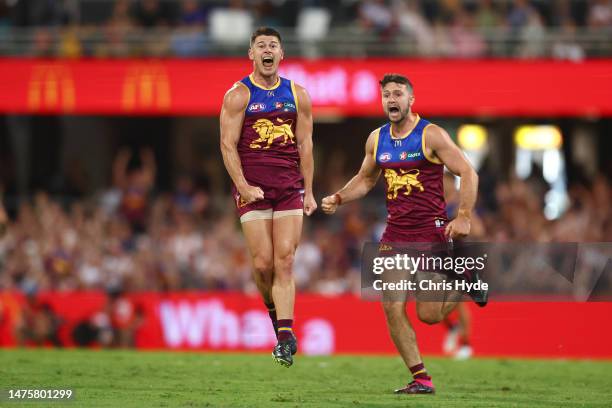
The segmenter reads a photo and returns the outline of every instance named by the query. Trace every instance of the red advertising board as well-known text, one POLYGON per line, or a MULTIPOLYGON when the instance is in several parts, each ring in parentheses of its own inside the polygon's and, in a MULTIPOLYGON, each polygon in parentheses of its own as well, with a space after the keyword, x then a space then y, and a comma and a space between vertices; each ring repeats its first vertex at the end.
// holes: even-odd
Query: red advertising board
MULTIPOLYGON (((136 333, 136 346, 145 349, 161 349, 219 351, 269 351, 276 343, 266 310, 258 297, 234 293, 177 293, 169 294, 147 293, 129 296, 132 304, 142 311, 143 320, 136 333)), ((568 357, 575 358, 612 358, 612 327, 608 324, 612 303, 492 303, 482 310, 471 306, 473 326, 472 342, 477 355, 486 356, 568 357)), ((319 295, 300 294, 296 303, 296 332, 300 341, 300 351, 305 354, 364 353, 395 353, 394 347, 387 333, 381 304, 373 302, 365 302, 354 296, 327 297, 319 295)), ((71 332, 77 323, 91 319, 105 307, 105 295, 97 292, 78 292, 74 293, 45 293, 40 296, 41 301, 48 303, 63 321, 59 336, 65 345, 72 345, 71 332)), ((0 346, 14 346, 15 342, 12 331, 24 298, 20 295, 0 292, 0 346)), ((408 305, 409 316, 415 327, 421 349, 425 354, 440 354, 445 331, 443 325, 428 326, 417 321, 413 304, 408 305)))
MULTIPOLYGON (((463 116, 520 116, 535 117, 558 116, 612 116, 612 60, 594 60, 578 63, 544 60, 467 60, 350 59, 295 60, 288 59, 282 62, 281 74, 305 86, 311 96, 316 115, 381 116, 378 80, 387 72, 398 72, 408 75, 414 81, 416 101, 414 110, 424 115, 463 116)), ((218 115, 224 94, 231 85, 252 70, 247 57, 240 59, 165 60, 76 60, 0 59, 0 112, 5 113, 159 115, 218 115)))

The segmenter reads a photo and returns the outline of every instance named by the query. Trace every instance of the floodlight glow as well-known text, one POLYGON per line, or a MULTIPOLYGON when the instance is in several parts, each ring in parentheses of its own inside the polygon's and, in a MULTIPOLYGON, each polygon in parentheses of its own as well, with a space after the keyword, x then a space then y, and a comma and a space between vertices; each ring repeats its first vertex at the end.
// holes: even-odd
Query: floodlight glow
POLYGON ((550 125, 527 125, 516 128, 514 139, 515 139, 515 143, 518 147, 529 150, 536 150, 557 149, 562 146, 562 136, 558 127, 550 125))

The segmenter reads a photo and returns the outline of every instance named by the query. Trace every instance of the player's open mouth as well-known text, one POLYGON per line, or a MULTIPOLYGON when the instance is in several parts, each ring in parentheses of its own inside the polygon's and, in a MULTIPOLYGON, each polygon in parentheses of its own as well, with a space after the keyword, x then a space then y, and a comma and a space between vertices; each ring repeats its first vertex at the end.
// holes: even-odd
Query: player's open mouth
POLYGON ((388 108, 390 114, 391 113, 399 113, 399 111, 400 111, 398 107, 394 106, 388 108))
POLYGON ((264 57, 262 60, 263 65, 268 68, 273 66, 274 60, 272 57, 264 57))

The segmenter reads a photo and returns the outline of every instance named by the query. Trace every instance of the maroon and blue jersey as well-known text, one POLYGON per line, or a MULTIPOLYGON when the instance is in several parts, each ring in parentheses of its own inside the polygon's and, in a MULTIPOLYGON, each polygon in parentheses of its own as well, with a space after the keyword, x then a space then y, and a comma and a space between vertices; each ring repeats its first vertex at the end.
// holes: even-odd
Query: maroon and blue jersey
POLYGON ((428 157, 425 153, 425 129, 432 124, 417 115, 417 121, 412 131, 405 136, 393 135, 390 122, 375 131, 377 132, 374 153, 377 165, 382 169, 386 184, 386 201, 388 214, 387 223, 387 233, 398 232, 416 232, 430 230, 442 227, 447 221, 443 187, 443 176, 444 164, 435 157, 428 157))
POLYGON ((242 166, 272 166, 299 169, 299 156, 295 134, 297 121, 298 102, 293 81, 280 77, 278 82, 274 86, 267 88, 255 83, 253 77, 250 75, 239 81, 248 88, 250 95, 245 112, 241 136, 237 147, 242 166))

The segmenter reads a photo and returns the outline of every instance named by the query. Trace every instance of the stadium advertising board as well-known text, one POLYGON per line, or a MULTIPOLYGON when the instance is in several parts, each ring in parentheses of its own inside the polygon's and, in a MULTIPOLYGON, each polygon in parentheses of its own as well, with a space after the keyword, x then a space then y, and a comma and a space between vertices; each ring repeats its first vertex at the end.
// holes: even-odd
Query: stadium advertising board
MULTIPOLYGON (((383 59, 352 60, 346 59, 296 60, 287 59, 282 65, 281 74, 305 86, 311 96, 316 115, 380 116, 378 81, 385 72, 393 71, 409 75, 415 84, 418 110, 424 115, 449 116, 612 116, 612 60, 595 60, 578 63, 554 61, 506 61, 496 60, 466 61, 383 59)), ((53 61, 29 59, 4 59, 0 65, 0 113, 37 113, 148 115, 218 115, 223 96, 236 79, 247 75, 252 69, 247 59, 174 60, 105 60, 53 61)))
MULTIPOLYGON (((258 297, 235 293, 190 293, 165 294, 151 293, 131 294, 117 308, 118 316, 106 316, 118 326, 125 327, 127 322, 139 321, 134 326, 135 347, 146 349, 170 349, 179 350, 267 352, 276 343, 267 314, 258 297)), ((471 304, 474 331, 473 344, 479 355, 592 358, 612 358, 608 340, 612 334, 609 322, 607 303, 599 302, 580 303, 560 302, 514 302, 492 302, 486 310, 478 309, 471 304), (584 347, 584 338, 589 338, 589 347, 584 347)), ((393 354, 394 348, 387 334, 381 305, 376 302, 364 302, 359 297, 350 295, 330 297, 320 295, 298 294, 297 299, 299 318, 296 322, 296 332, 300 340, 300 351, 308 355, 322 355, 342 353, 393 354)), ((109 301, 102 292, 84 292, 62 293, 47 292, 39 295, 39 304, 48 304, 60 320, 59 338, 64 346, 75 346, 75 328, 85 322, 96 323, 104 320, 102 315, 109 301)), ((25 301, 23 294, 1 293, 0 346, 14 346, 13 328, 25 301)), ((427 335, 420 338, 420 349, 427 354, 440 354, 445 332, 441 325, 426 326, 418 320, 413 307, 408 309, 409 317, 417 330, 426 330, 427 335)))

